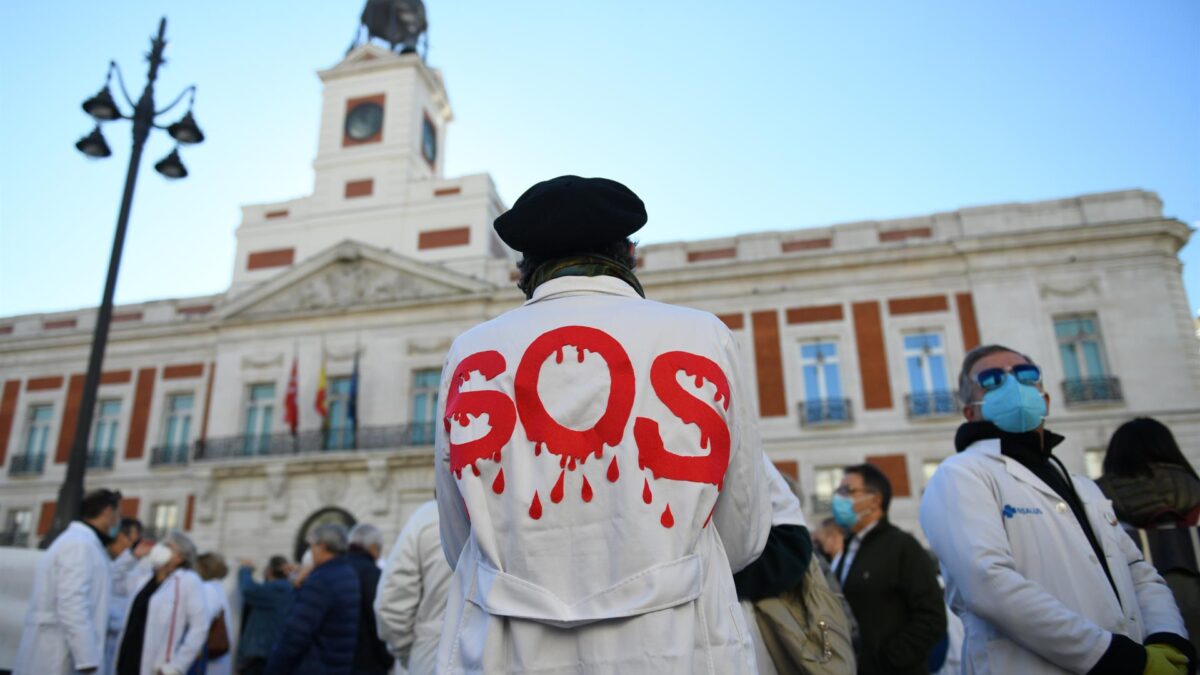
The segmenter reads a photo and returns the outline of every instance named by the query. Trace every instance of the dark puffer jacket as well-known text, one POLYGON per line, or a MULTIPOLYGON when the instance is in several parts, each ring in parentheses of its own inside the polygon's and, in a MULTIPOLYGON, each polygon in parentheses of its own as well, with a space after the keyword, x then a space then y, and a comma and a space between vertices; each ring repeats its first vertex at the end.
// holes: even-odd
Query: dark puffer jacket
POLYGON ((1117 518, 1138 528, 1167 523, 1172 524, 1188 515, 1190 511, 1200 505, 1200 482, 1184 468, 1173 464, 1151 463, 1151 476, 1128 476, 1106 475, 1097 480, 1097 484, 1112 501, 1117 518))
POLYGON ((295 673, 333 675, 347 675, 351 673, 357 643, 360 599, 360 586, 358 577, 344 556, 337 556, 314 569, 305 580, 298 592, 290 615, 269 661, 265 672, 270 675, 288 675, 295 673))

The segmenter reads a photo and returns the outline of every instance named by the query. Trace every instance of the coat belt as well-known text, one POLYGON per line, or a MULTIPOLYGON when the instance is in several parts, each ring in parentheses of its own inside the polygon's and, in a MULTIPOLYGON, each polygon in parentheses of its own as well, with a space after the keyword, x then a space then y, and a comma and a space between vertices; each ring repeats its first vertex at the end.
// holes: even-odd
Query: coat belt
POLYGON ((477 563, 474 583, 470 584, 467 600, 493 615, 533 620, 562 627, 571 627, 602 620, 635 616, 672 607, 695 600, 702 591, 702 566, 699 554, 691 554, 681 558, 645 569, 605 589, 573 602, 565 601, 546 588, 496 569, 483 561, 477 563))

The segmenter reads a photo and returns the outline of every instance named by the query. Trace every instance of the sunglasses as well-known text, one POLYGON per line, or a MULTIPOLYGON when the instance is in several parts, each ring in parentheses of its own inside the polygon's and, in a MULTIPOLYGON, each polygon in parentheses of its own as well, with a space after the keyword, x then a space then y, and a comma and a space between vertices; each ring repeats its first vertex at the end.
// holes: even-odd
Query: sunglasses
POLYGON ((1010 372, 1021 384, 1035 385, 1041 383, 1042 375, 1040 368, 1031 364, 1019 364, 1012 367, 1010 371, 999 368, 986 369, 978 373, 976 377, 979 385, 985 391, 993 390, 1001 386, 1010 372))

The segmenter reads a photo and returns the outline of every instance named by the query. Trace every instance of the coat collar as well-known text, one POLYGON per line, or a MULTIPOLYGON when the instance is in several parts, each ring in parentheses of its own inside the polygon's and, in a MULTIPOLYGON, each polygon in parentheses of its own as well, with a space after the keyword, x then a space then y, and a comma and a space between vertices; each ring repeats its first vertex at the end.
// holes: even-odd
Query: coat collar
POLYGON ((568 295, 587 294, 598 294, 622 296, 638 299, 642 299, 640 295, 627 283, 617 278, 605 275, 592 277, 578 276, 568 276, 555 278, 541 284, 535 289, 532 297, 523 304, 528 305, 568 295))
POLYGON ((999 438, 989 438, 976 441, 963 450, 964 454, 976 454, 987 457, 991 460, 1003 463, 1009 474, 1045 494, 1056 501, 1062 501, 1062 497, 1029 469, 1012 457, 1005 455, 1001 452, 1001 442, 999 438))

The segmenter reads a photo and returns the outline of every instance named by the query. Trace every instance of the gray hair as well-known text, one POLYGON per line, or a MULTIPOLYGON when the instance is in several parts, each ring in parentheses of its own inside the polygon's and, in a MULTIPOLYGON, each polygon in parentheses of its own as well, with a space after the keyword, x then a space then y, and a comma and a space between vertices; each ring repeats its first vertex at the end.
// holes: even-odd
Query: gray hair
POLYGON ((361 523, 354 526, 349 533, 349 544, 353 546, 356 545, 362 548, 366 549, 372 546, 382 549, 383 543, 383 535, 379 528, 369 523, 361 523))
POLYGON ((1032 358, 1022 352, 997 344, 993 344, 976 347, 968 352, 964 358, 958 379, 958 396, 961 403, 968 406, 973 400, 978 386, 975 380, 971 376, 971 371, 980 360, 993 354, 1005 352, 1014 354, 1023 358, 1031 365, 1036 365, 1032 358))
POLYGON ((347 548, 347 531, 345 527, 336 523, 326 523, 316 527, 308 536, 307 541, 310 546, 319 544, 332 554, 340 554, 345 552, 347 548))
POLYGON ((182 556, 187 567, 194 568, 197 561, 197 550, 192 540, 177 529, 172 529, 163 539, 163 543, 171 547, 182 556))

